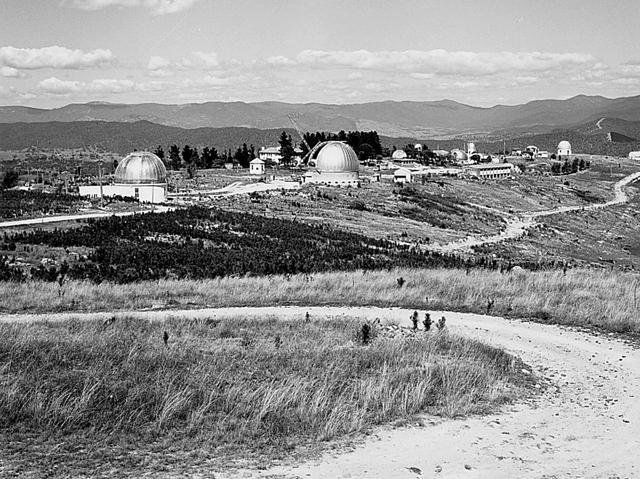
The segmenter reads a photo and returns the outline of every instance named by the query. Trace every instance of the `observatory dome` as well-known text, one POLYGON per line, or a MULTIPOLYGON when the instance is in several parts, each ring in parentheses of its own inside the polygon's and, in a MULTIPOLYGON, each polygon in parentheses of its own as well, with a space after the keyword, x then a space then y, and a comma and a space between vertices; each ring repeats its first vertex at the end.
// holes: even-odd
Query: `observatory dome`
POLYGON ((456 162, 465 161, 468 159, 468 155, 463 151, 459 149, 455 149, 451 151, 451 155, 456 162))
POLYGON ((167 174, 165 166, 158 156, 149 152, 133 152, 124 158, 118 165, 115 172, 115 184, 161 184, 167 182, 167 174))
POLYGON ((321 172, 359 172, 359 164, 357 156, 354 150, 347 144, 337 141, 331 141, 324 145, 320 150, 316 158, 316 169, 321 172))
POLYGON ((558 145, 558 150, 571 150, 571 145, 568 141, 564 140, 565 141, 561 141, 558 145))
POLYGON ((405 151, 400 149, 399 150, 395 150, 392 155, 392 159, 403 159, 407 158, 407 155, 405 151))

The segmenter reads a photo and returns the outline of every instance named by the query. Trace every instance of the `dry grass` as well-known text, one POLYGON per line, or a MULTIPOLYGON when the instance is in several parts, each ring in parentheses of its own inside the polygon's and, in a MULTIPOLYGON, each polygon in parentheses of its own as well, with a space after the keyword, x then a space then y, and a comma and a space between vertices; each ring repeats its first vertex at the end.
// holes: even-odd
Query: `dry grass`
MULTIPOLYGON (((418 339, 376 340, 368 347, 353 342, 360 323, 357 319, 294 321, 266 318, 255 320, 239 318, 231 320, 183 320, 147 321, 120 319, 108 325, 95 321, 69 321, 61 323, 1 324, 0 329, 0 424, 2 473, 26 476, 35 471, 52 478, 87 474, 83 468, 93 467, 87 475, 124 476, 146 464, 157 441, 168 442, 178 455, 201 449, 204 456, 218 460, 218 466, 231 459, 263 460, 291 453, 299 447, 365 430, 374 425, 426 411, 451 417, 490 410, 522 393, 521 364, 503 351, 445 333, 423 333, 418 339), (168 347, 162 341, 164 330, 169 334, 168 347)), ((167 454, 163 468, 175 459, 167 454)))
POLYGON ((227 278, 198 281, 160 281, 121 285, 106 283, 70 282, 64 286, 64 294, 60 296, 58 284, 52 283, 0 283, 0 304, 3 312, 103 311, 151 308, 174 308, 283 305, 332 305, 398 307, 464 311, 485 313, 489 299, 495 300, 490 314, 526 318, 562 324, 595 327, 617 332, 640 334, 640 275, 604 270, 579 269, 563 271, 528 272, 503 274, 485 270, 405 270, 365 272, 343 272, 290 276, 227 278), (403 277, 407 282, 402 288, 398 287, 397 277, 403 277))

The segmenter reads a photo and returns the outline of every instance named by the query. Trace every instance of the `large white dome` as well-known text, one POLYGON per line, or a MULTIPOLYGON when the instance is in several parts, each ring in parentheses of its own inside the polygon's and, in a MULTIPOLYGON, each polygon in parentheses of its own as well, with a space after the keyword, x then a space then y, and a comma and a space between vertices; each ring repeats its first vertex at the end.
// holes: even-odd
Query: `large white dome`
POLYGON ((117 184, 161 184, 167 182, 167 174, 165 166, 159 157, 152 153, 146 152, 134 152, 125 157, 118 165, 115 172, 115 178, 114 182, 117 184))
POLYGON ((397 150, 395 150, 392 155, 392 158, 395 159, 403 159, 407 158, 407 155, 405 151, 401 149, 397 150))
POLYGON ((571 145, 568 141, 564 140, 565 141, 561 141, 558 145, 558 150, 571 150, 571 145))
POLYGON ((347 144, 337 141, 330 141, 320 149, 315 161, 317 170, 321 172, 359 172, 359 162, 355 151, 347 144))

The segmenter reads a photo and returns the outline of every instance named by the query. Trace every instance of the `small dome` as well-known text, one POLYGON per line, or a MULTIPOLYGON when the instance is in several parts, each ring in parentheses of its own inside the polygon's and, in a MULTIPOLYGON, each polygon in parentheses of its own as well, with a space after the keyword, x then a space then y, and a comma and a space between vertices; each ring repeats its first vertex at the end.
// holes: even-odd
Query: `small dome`
POLYGON ((464 161, 468 159, 468 158, 467 154, 463 151, 459 149, 455 149, 451 151, 451 156, 457 161, 464 161))
POLYGON ((571 145, 568 141, 564 140, 565 141, 561 141, 558 145, 558 150, 571 150, 571 145))
POLYGON ((320 150, 316 158, 316 169, 322 172, 359 172, 359 164, 357 156, 354 150, 348 145, 339 141, 331 141, 324 145, 320 150))
POLYGON ((414 149, 418 151, 422 151, 423 149, 423 145, 419 143, 418 143, 414 145, 414 149))
POLYGON ((392 157, 394 159, 403 159, 407 158, 407 155, 405 151, 400 149, 393 152, 392 157))
POLYGON ((155 184, 167 182, 167 174, 165 166, 158 156, 149 152, 133 152, 123 159, 118 165, 115 172, 115 178, 114 182, 117 184, 155 184))

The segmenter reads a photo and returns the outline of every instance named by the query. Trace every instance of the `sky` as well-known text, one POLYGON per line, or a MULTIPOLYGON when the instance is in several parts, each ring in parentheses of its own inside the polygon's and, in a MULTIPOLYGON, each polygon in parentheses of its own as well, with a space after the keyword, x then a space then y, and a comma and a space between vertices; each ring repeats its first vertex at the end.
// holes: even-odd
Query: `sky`
POLYGON ((640 95, 640 0, 193 0, 0 0, 0 105, 21 105, 48 108, 91 101, 122 103, 183 103, 215 101, 282 101, 294 103, 320 102, 341 104, 388 100, 420 101, 450 99, 477 106, 524 103, 536 99, 564 99, 580 94, 614 97, 640 95))

